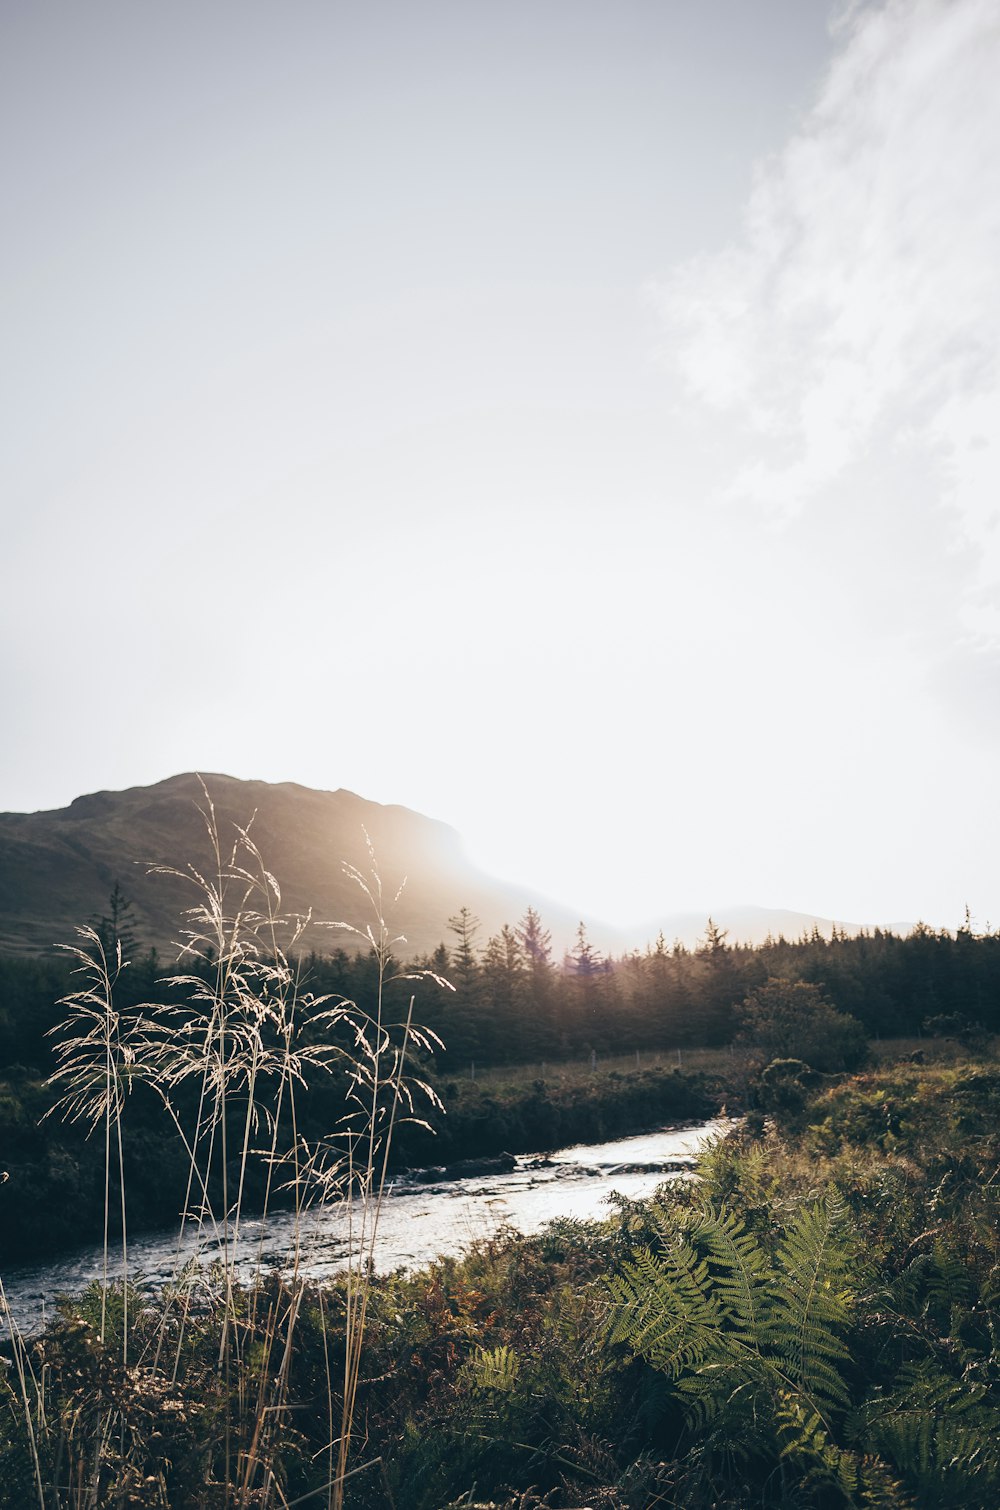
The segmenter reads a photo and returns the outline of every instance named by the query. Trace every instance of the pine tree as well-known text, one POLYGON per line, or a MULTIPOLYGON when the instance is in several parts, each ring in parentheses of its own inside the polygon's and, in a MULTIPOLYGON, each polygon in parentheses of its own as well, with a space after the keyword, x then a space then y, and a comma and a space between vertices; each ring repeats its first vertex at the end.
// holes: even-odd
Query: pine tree
POLYGON ((565 969, 575 982, 577 1022, 586 1046, 592 1050, 607 1047, 610 1037, 612 1025, 609 1021, 609 1009, 612 983, 609 963, 589 940, 585 924, 581 921, 578 925, 574 947, 566 956, 565 969))
POLYGON ((527 1051, 541 1057, 557 1054, 562 1050, 563 1028, 560 994, 552 960, 551 934, 543 925, 538 911, 529 905, 515 931, 525 959, 528 1021, 530 1025, 527 1051))
POLYGON ((116 879, 108 901, 108 911, 99 918, 92 919, 91 924, 109 964, 115 961, 120 946, 122 962, 126 964, 136 956, 138 949, 137 935, 135 931, 132 901, 125 897, 120 881, 116 879))
POLYGON ((450 980, 455 989, 451 1016, 452 1024, 447 1042, 448 1052, 461 1058, 473 1059, 482 1049, 481 1013, 482 1001, 482 974, 476 953, 475 942, 481 921, 464 905, 457 914, 448 919, 448 927, 456 935, 456 942, 450 951, 450 980))
POLYGON ((499 934, 489 938, 481 966, 483 1007, 480 1036, 484 1049, 491 1059, 520 1059, 530 1050, 525 1038, 527 1022, 527 975, 521 943, 514 929, 505 923, 499 934))

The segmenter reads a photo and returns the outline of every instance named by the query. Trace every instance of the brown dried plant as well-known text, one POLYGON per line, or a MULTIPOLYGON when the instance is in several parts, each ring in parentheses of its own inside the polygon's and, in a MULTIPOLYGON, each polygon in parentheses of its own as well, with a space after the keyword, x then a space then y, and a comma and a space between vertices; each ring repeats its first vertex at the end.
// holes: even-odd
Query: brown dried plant
MULTIPOLYGON (((342 1510, 347 1480, 368 1465, 349 1466, 362 1345, 394 1128, 404 1121, 426 1123, 420 1107, 441 1107, 431 1084, 410 1072, 414 1057, 442 1046, 434 1034, 414 1023, 414 994, 401 1021, 389 1020, 386 992, 390 982, 415 982, 431 973, 396 971, 392 951, 400 942, 386 922, 381 879, 368 835, 369 873, 345 864, 371 916, 365 924, 330 923, 372 949, 378 969, 373 1011, 345 998, 314 995, 304 988, 299 954, 312 915, 283 914, 280 888, 246 825, 226 845, 205 783, 202 813, 213 862, 210 868, 153 867, 193 888, 178 946, 180 969, 166 979, 179 1003, 118 1008, 114 991, 127 965, 118 942, 110 958, 96 929, 83 929, 73 950, 84 984, 64 999, 68 1015, 56 1031, 58 1065, 49 1082, 62 1092, 52 1110, 105 1134, 105 1203, 100 1342, 104 1342, 111 1284, 109 1255, 111 1190, 120 1185, 123 1313, 121 1366, 134 1387, 175 1388, 199 1284, 209 1286, 199 1316, 220 1298, 217 1364, 222 1400, 237 1402, 224 1418, 225 1504, 269 1506, 280 1501, 278 1462, 290 1404, 287 1393, 292 1340, 304 1290, 301 1275, 306 1212, 339 1211, 347 1230, 342 1377, 335 1381, 330 1338, 324 1329, 330 1435, 325 1493, 330 1510, 342 1510), (178 1235, 195 1230, 198 1249, 218 1248, 217 1265, 187 1264, 159 1331, 131 1360, 123 1123, 129 1091, 140 1078, 157 1093, 187 1153, 188 1172, 178 1235), (256 1314, 263 1288, 262 1236, 254 1260, 242 1255, 241 1234, 250 1165, 257 1159, 264 1167, 263 1219, 279 1187, 290 1197, 295 1215, 287 1279, 270 1293, 266 1317, 256 1314), (324 1137, 308 1142, 299 1131, 297 1102, 316 1073, 337 1073, 344 1084, 344 1112, 324 1137)), ((91 1485, 69 1502, 96 1506, 113 1459, 122 1484, 126 1423, 109 1412, 94 1429, 97 1441, 72 1440, 79 1481, 91 1485)), ((45 1491, 40 1465, 60 1453, 36 1437, 55 1430, 45 1415, 44 1384, 22 1368, 24 1413, 33 1427, 32 1449, 41 1510, 64 1503, 59 1490, 45 1491)))

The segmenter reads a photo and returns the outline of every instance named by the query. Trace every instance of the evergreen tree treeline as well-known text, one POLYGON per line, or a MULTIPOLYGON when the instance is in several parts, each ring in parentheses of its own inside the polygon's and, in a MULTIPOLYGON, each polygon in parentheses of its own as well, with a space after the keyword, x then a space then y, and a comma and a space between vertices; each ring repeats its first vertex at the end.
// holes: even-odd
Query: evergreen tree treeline
MULTIPOLYGON (((829 939, 816 929, 798 939, 770 938, 758 946, 734 942, 709 919, 704 937, 693 950, 660 936, 648 948, 614 959, 601 957, 581 923, 570 951, 557 963, 549 934, 535 908, 484 941, 479 920, 465 907, 449 921, 450 938, 414 964, 451 980, 454 992, 427 983, 421 987, 420 1016, 448 1046, 441 1066, 514 1063, 698 1045, 717 1046, 732 1041, 743 1024, 742 1004, 774 979, 818 987, 829 1006, 858 1020, 869 1037, 911 1036, 925 1031, 955 1035, 1000 1032, 1000 933, 977 934, 967 925, 955 933, 919 925, 906 936, 880 929, 852 935, 837 929, 829 939)), ((57 1000, 71 987, 68 968, 62 961, 0 956, 0 1065, 49 1072, 51 1056, 46 1033, 63 1014, 57 1000)), ((123 1004, 161 999, 166 962, 134 939, 128 908, 116 888, 109 916, 100 920, 111 953, 116 920, 131 960, 116 989, 123 1004)), ((369 956, 338 948, 301 961, 311 991, 338 994, 366 1005, 375 985, 369 956)), ((401 1004, 410 987, 403 981, 398 988, 401 1004)))

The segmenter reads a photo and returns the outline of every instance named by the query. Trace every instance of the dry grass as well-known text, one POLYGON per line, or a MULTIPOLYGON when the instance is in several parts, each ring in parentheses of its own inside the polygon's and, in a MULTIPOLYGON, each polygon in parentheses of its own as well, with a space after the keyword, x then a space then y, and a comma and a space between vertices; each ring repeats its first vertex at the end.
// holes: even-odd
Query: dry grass
POLYGON ((732 1072, 736 1052, 729 1046, 722 1048, 681 1048, 639 1051, 617 1056, 598 1055, 563 1061, 541 1061, 477 1070, 475 1075, 476 1083, 492 1089, 504 1086, 524 1087, 539 1079, 560 1086, 588 1085, 594 1077, 614 1073, 622 1075, 645 1069, 680 1070, 685 1073, 727 1074, 732 1072))
MULTIPOLYGON (((597 1076, 613 1074, 624 1075, 645 1069, 680 1070, 686 1074, 730 1076, 741 1061, 741 1049, 732 1044, 717 1048, 685 1046, 655 1050, 639 1050, 619 1056, 586 1056, 570 1060, 534 1061, 522 1064, 475 1069, 475 1083, 494 1091, 506 1086, 523 1088, 540 1079, 563 1087, 586 1086, 597 1076)), ((969 1051, 955 1040, 924 1036, 872 1040, 869 1047, 872 1060, 877 1064, 891 1064, 922 1052, 927 1063, 954 1064, 967 1060, 969 1051)), ((471 1078, 467 1070, 462 1078, 471 1078)))
MULTIPOLYGON (((67 1016, 56 1033, 58 1112, 103 1137, 105 1152, 104 1267, 97 1346, 120 1337, 120 1380, 96 1413, 80 1408, 69 1422, 48 1396, 46 1370, 35 1368, 33 1351, 11 1328, 16 1384, 12 1397, 24 1419, 39 1510, 132 1503, 141 1447, 131 1433, 125 1401, 176 1388, 185 1362, 187 1330, 210 1314, 219 1320, 215 1364, 222 1450, 221 1504, 267 1508, 284 1504, 280 1469, 283 1436, 290 1427, 289 1366, 303 1295, 307 1212, 331 1206, 346 1214, 349 1239, 343 1324, 338 1336, 322 1331, 329 1429, 326 1482, 307 1497, 341 1510, 347 1480, 368 1465, 351 1463, 354 1412, 378 1228, 393 1132, 402 1120, 419 1120, 419 1101, 438 1103, 431 1087, 410 1073, 415 1054, 441 1045, 413 1020, 413 996, 403 1022, 387 1019, 385 997, 394 946, 372 848, 368 874, 346 866, 369 917, 361 927, 338 922, 370 947, 377 963, 376 1007, 369 1013, 345 998, 315 998, 301 988, 294 951, 312 917, 283 914, 280 889, 246 826, 224 844, 207 788, 203 812, 212 866, 168 872, 192 888, 179 946, 180 972, 170 978, 184 1005, 117 1009, 115 988, 126 965, 119 946, 110 960, 94 930, 84 928, 73 951, 83 983, 64 1000, 67 1016), (179 1228, 207 1252, 220 1252, 217 1264, 187 1263, 154 1336, 130 1317, 124 1144, 128 1094, 140 1079, 156 1092, 188 1156, 188 1179, 179 1228), (263 1217, 279 1186, 291 1193, 295 1215, 290 1277, 265 1301, 259 1242, 249 1287, 242 1227, 249 1172, 255 1162, 265 1170, 263 1217), (309 1074, 338 1073, 345 1087, 344 1111, 326 1135, 308 1144, 299 1131, 296 1102, 309 1074), (109 1283, 113 1189, 120 1188, 121 1283, 109 1283)), ((165 1503, 166 1482, 149 1482, 142 1503, 165 1503)))

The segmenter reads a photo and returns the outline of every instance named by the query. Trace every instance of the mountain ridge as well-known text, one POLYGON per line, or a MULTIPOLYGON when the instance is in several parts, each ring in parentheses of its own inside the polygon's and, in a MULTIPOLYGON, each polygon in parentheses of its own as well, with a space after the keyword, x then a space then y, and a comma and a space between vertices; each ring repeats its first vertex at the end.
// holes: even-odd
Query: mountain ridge
MULTIPOLYGON (((482 919, 482 940, 505 921, 516 922, 528 905, 544 905, 563 931, 576 924, 567 911, 530 890, 495 881, 477 870, 464 855, 459 833, 448 825, 398 804, 378 804, 344 788, 325 792, 290 782, 245 781, 219 773, 185 773, 148 785, 82 794, 64 808, 0 814, 0 951, 46 953, 75 937, 75 928, 104 912, 116 881, 133 906, 135 931, 143 944, 168 949, 177 936, 180 917, 194 896, 181 879, 148 872, 157 867, 204 867, 211 858, 204 818, 204 782, 227 848, 237 827, 249 826, 268 868, 278 877, 286 910, 364 926, 359 888, 344 873, 345 862, 366 874, 372 864, 365 835, 370 839, 388 897, 405 886, 388 926, 406 936, 409 953, 427 953, 448 936, 447 919, 465 905, 482 919)), ((305 942, 326 949, 350 941, 314 924, 305 942)))
MULTIPOLYGON (((464 906, 481 920, 480 943, 534 906, 553 935, 557 959, 583 921, 596 948, 619 954, 644 946, 662 931, 670 947, 678 939, 690 948, 705 931, 706 915, 688 911, 623 930, 521 886, 489 876, 467 859, 459 833, 452 826, 399 804, 379 804, 345 788, 320 790, 297 783, 244 780, 219 773, 185 772, 150 785, 80 794, 64 808, 0 814, 0 952, 45 954, 74 939, 76 927, 104 913, 116 882, 133 905, 134 929, 141 943, 167 951, 176 939, 181 915, 195 898, 181 879, 149 872, 151 867, 203 866, 211 859, 202 808, 207 788, 225 842, 249 824, 265 862, 281 883, 284 909, 364 926, 359 888, 344 874, 344 862, 366 873, 370 866, 369 837, 388 897, 406 881, 388 924, 408 941, 401 954, 425 954, 450 937, 447 920, 464 906)), ((759 942, 769 933, 796 936, 817 926, 828 935, 831 921, 786 910, 747 906, 717 909, 711 915, 733 942, 759 942)), ((351 940, 313 924, 305 945, 326 950, 351 940)))

